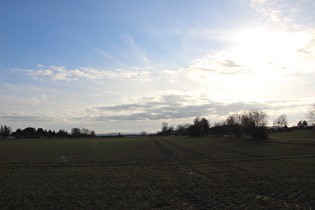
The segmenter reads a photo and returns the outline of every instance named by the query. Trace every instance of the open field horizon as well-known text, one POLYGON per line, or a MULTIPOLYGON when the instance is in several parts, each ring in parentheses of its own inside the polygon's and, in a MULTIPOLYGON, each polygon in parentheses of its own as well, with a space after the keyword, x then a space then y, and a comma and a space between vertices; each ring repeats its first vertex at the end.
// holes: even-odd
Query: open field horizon
POLYGON ((18 0, 14 1, 0 0, 0 210, 23 209, 244 209, 315 209, 315 38, 315 0, 172 0, 136 0, 95 0, 89 1, 65 0, 18 0), (140 133, 129 138, 133 132, 140 133))
POLYGON ((280 143, 265 141, 253 141, 236 139, 169 137, 147 136, 131 138, 51 139, 6 139, 0 141, 0 166, 1 170, 0 179, 0 204, 3 209, 85 209, 89 208, 104 209, 221 209, 240 208, 244 209, 273 208, 307 209, 314 208, 315 188, 314 168, 315 158, 315 145, 280 143))

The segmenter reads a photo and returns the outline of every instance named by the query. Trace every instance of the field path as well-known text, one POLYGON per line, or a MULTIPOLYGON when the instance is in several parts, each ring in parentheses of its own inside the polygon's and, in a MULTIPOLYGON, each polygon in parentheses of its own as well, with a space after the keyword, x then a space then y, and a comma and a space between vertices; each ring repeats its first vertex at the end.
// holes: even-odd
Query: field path
MULTIPOLYGON (((250 162, 260 162, 263 164, 267 164, 276 161, 277 163, 290 164, 292 160, 308 160, 315 159, 315 154, 297 152, 293 154, 289 155, 278 154, 270 155, 255 154, 225 147, 221 147, 207 144, 201 144, 204 148, 209 148, 209 153, 200 152, 193 149, 182 146, 166 138, 153 139, 163 154, 169 158, 175 167, 180 169, 180 172, 191 177, 200 178, 203 184, 217 188, 217 187, 225 189, 220 196, 228 197, 231 203, 237 203, 245 199, 252 200, 262 203, 271 203, 275 206, 281 206, 287 208, 303 208, 311 208, 312 204, 307 200, 301 203, 303 195, 312 197, 309 193, 301 188, 289 190, 287 185, 278 181, 279 177, 267 176, 259 171, 251 170, 244 170, 243 164, 250 162), (217 168, 225 174, 233 174, 234 179, 229 178, 224 181, 229 181, 224 185, 220 184, 221 180, 211 173, 202 173, 190 166, 192 164, 201 164, 217 168), (210 151, 222 151, 233 154, 240 155, 236 158, 219 158, 212 155, 210 151), (190 165, 186 164, 185 159, 178 158, 169 148, 170 146, 185 154, 190 156, 190 165), (254 186, 252 188, 248 188, 249 183, 254 186), (294 200, 292 200, 292 196, 296 196, 294 200)), ((313 164, 303 162, 298 166, 313 167, 313 164)), ((225 208, 217 204, 216 208, 225 208)), ((243 208, 249 207, 245 205, 243 208)))
MULTIPOLYGON (((153 140, 160 150, 165 157, 170 161, 170 165, 174 167, 174 173, 178 174, 181 176, 185 176, 185 180, 186 178, 192 179, 193 184, 198 186, 202 186, 209 189, 211 188, 217 193, 214 195, 210 194, 206 195, 198 196, 191 195, 189 199, 182 197, 177 197, 177 199, 180 203, 184 203, 186 207, 183 209, 195 209, 204 208, 201 201, 206 202, 212 201, 211 208, 222 209, 227 208, 226 203, 217 202, 216 200, 220 198, 228 198, 228 202, 234 205, 239 203, 239 207, 246 208, 250 207, 244 204, 244 200, 252 200, 256 199, 256 195, 249 193, 236 193, 244 190, 238 188, 240 186, 234 187, 228 184, 223 187, 217 177, 210 174, 205 175, 196 170, 188 165, 195 164, 200 164, 198 163, 206 164, 210 166, 214 166, 230 172, 237 173, 238 169, 237 169, 230 164, 225 162, 217 161, 212 160, 211 155, 204 155, 204 154, 188 148, 183 147, 173 142, 166 140, 162 138, 153 138, 153 140), (168 148, 168 146, 165 146, 161 143, 165 143, 172 146, 178 150, 190 156, 189 164, 187 162, 187 160, 179 158, 175 153, 168 148), (189 208, 187 208, 187 204, 189 204, 189 208), (216 189, 220 189, 219 191, 216 189)), ((195 189, 191 189, 192 193, 195 189)))
POLYGON ((196 178, 206 179, 206 177, 198 172, 193 170, 186 165, 181 161, 166 147, 162 145, 159 141, 155 140, 154 139, 155 144, 159 147, 160 151, 171 161, 171 164, 180 169, 181 172, 185 175, 187 175, 196 178))

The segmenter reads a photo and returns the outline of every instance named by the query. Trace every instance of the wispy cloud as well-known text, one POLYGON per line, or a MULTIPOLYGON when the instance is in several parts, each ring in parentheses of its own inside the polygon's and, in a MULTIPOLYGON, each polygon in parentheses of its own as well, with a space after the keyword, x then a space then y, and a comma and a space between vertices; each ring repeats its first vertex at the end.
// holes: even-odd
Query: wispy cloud
POLYGON ((135 40, 131 35, 128 34, 123 37, 124 40, 127 44, 128 48, 123 50, 126 52, 122 54, 125 54, 125 56, 129 57, 128 60, 130 60, 130 56, 133 60, 134 60, 138 62, 138 65, 144 66, 148 66, 150 64, 150 60, 143 49, 137 44, 135 40), (129 51, 128 49, 129 47, 129 51))
POLYGON ((1 120, 11 122, 15 122, 30 123, 27 125, 31 126, 31 124, 34 124, 46 122, 52 122, 50 121, 55 120, 57 119, 51 116, 47 115, 40 114, 42 115, 37 115, 18 113, 13 113, 13 115, 8 115, 2 114, 0 118, 1 120))
POLYGON ((27 106, 33 106, 42 105, 50 99, 51 97, 50 95, 43 93, 42 94, 38 94, 34 96, 27 96, 29 95, 21 96, 14 96, 13 94, 9 95, 5 94, 0 94, 1 99, 4 101, 1 105, 3 105, 0 107, 6 110, 6 111, 11 110, 19 104, 24 104, 24 108, 27 106))
POLYGON ((313 80, 311 81, 303 82, 303 83, 296 85, 290 87, 283 90, 281 91, 285 91, 297 88, 298 87, 302 86, 315 82, 315 80, 313 80))
POLYGON ((49 98, 50 97, 46 94, 41 94, 40 96, 36 97, 34 97, 26 98, 26 101, 28 101, 32 104, 39 104, 43 102, 44 101, 48 100, 49 98))
POLYGON ((309 23, 313 20, 314 16, 312 11, 314 10, 315 3, 311 0, 290 0, 284 1, 262 0, 250 0, 251 6, 264 17, 268 20, 268 24, 272 24, 277 27, 283 29, 300 29, 301 27, 300 23, 297 22, 297 18, 301 20, 305 23, 309 23))
POLYGON ((92 68, 83 67, 76 69, 68 70, 62 66, 51 66, 45 70, 32 70, 14 69, 14 71, 20 72, 24 72, 30 75, 35 79, 48 79, 55 80, 72 81, 80 79, 88 79, 92 80, 103 79, 111 79, 115 78, 124 79, 128 79, 140 81, 147 81, 151 80, 149 71, 141 70, 134 70, 136 69, 130 70, 123 69, 109 70, 100 70, 92 68))
MULTIPOLYGON (((285 11, 289 8, 285 8, 288 6, 288 3, 284 1, 280 2, 267 0, 251 0, 251 6, 258 12, 263 15, 263 16, 269 20, 269 24, 272 23, 282 27, 287 28, 288 24, 292 19, 291 17, 285 14, 285 11)), ((292 5, 292 2, 289 3, 292 5)), ((292 12, 292 11, 293 10, 289 11, 292 12)))
POLYGON ((107 52, 101 49, 96 47, 92 47, 93 51, 94 50, 103 56, 104 58, 112 60, 115 60, 114 56, 113 56, 107 52))

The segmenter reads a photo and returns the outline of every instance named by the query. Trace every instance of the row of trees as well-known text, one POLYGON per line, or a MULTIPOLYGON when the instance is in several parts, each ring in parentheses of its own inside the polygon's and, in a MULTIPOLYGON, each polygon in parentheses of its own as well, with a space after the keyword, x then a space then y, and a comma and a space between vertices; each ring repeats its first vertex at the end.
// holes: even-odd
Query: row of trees
MULTIPOLYGON (((227 119, 222 122, 215 122, 211 128, 209 122, 206 118, 202 118, 198 117, 194 119, 193 124, 185 124, 177 125, 177 127, 171 126, 164 122, 162 125, 162 129, 156 134, 161 135, 176 135, 199 136, 206 136, 211 134, 218 135, 232 135, 236 137, 240 137, 246 134, 256 139, 264 139, 268 138, 267 121, 267 114, 262 111, 245 111, 240 114, 233 114, 228 116, 227 119)), ((288 123, 286 115, 281 115, 273 121, 273 125, 276 129, 280 130, 288 128, 288 123)), ((308 112, 306 117, 309 121, 311 126, 315 126, 315 103, 308 112)), ((297 123, 297 128, 304 128, 309 125, 307 121, 302 120, 297 123)))
POLYGON ((229 134, 233 135, 237 137, 241 137, 242 135, 247 134, 254 138, 264 139, 268 138, 268 134, 266 126, 267 124, 267 114, 262 111, 246 111, 241 114, 237 114, 229 115, 225 121, 220 123, 215 123, 213 127, 210 127, 209 121, 205 118, 200 118, 198 117, 194 119, 193 124, 188 124, 178 125, 175 130, 173 126, 169 127, 167 123, 163 123, 161 131, 158 132, 158 135, 185 135, 197 137, 198 136, 206 136, 210 134, 214 134, 219 135, 229 134))
POLYGON ((61 138, 65 138, 69 136, 68 132, 63 130, 59 130, 58 132, 50 130, 47 131, 46 129, 40 128, 37 129, 32 127, 28 127, 24 129, 18 129, 14 132, 11 134, 16 138, 55 138, 59 137, 61 138))
POLYGON ((82 129, 76 128, 72 128, 71 131, 71 136, 74 137, 95 137, 95 132, 92 130, 87 129, 83 128, 82 129))
MULTIPOLYGON (((246 111, 241 114, 235 114, 229 115, 225 121, 215 123, 211 128, 209 121, 205 118, 198 117, 194 119, 193 124, 184 124, 178 125, 175 130, 174 126, 170 126, 166 123, 162 123, 162 129, 156 134, 161 135, 177 135, 200 136, 206 136, 210 134, 222 135, 229 134, 240 137, 246 133, 254 138, 267 138, 268 134, 266 126, 267 124, 267 114, 262 111, 246 111)), ((83 137, 95 137, 95 131, 87 129, 72 128, 70 133, 64 130, 60 130, 57 132, 49 130, 48 131, 41 128, 36 129, 32 127, 28 127, 24 129, 18 129, 12 133, 12 130, 9 126, 1 125, 0 130, 0 138, 5 138, 11 136, 18 138, 50 138, 83 137)), ((315 104, 313 104, 308 111, 306 116, 309 121, 309 124, 305 121, 299 121, 297 125, 298 128, 306 128, 308 125, 315 126, 315 104)), ((287 128, 287 119, 285 115, 281 115, 273 121, 274 127, 283 128, 287 128)), ((144 130, 140 135, 148 135, 144 130)))
MULTIPOLYGON (((288 128, 288 123, 286 115, 280 115, 279 117, 274 120, 273 124, 274 128, 277 128, 279 130, 288 128)), ((296 127, 301 128, 309 127, 308 126, 308 122, 304 120, 302 120, 298 122, 296 127)))
POLYGON ((182 135, 197 136, 208 135, 209 133, 210 125, 209 121, 205 118, 201 118, 197 117, 196 119, 195 117, 193 124, 188 124, 178 125, 176 128, 176 129, 172 126, 168 126, 168 123, 164 122, 163 124, 162 122, 162 129, 156 134, 161 135, 182 135))
POLYGON ((14 132, 12 132, 11 128, 7 126, 1 126, 1 128, 0 137, 5 138, 11 136, 15 137, 16 138, 66 138, 91 137, 95 137, 95 132, 92 130, 87 129, 83 128, 82 129, 76 128, 72 128, 70 133, 64 130, 59 130, 58 132, 50 130, 47 131, 46 129, 40 128, 37 129, 32 127, 28 127, 24 129, 18 129, 14 132))

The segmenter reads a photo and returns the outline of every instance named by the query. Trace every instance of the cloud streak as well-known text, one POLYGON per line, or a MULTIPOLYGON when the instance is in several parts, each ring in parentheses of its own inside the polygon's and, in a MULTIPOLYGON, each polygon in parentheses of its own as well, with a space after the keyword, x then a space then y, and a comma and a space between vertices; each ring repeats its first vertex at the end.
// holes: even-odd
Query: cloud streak
POLYGON ((149 81, 151 80, 149 71, 141 70, 128 70, 124 69, 108 70, 98 70, 93 68, 83 67, 76 69, 68 70, 62 66, 51 66, 47 69, 43 70, 31 70, 15 69, 12 71, 18 72, 22 72, 26 73, 30 75, 35 79, 45 79, 65 81, 75 81, 81 79, 97 80, 102 79, 129 79, 139 81, 149 81))
POLYGON ((267 109, 269 106, 253 102, 241 102, 227 103, 211 100, 207 96, 197 95, 193 97, 190 95, 175 93, 171 94, 163 93, 158 97, 144 100, 141 98, 133 103, 128 103, 116 105, 95 106, 95 107, 88 109, 87 113, 93 121, 106 121, 125 120, 129 121, 136 120, 151 120, 155 121, 158 120, 191 119, 198 116, 212 116, 221 117, 226 115, 231 112, 238 112, 244 110, 244 108, 250 109, 267 109))

